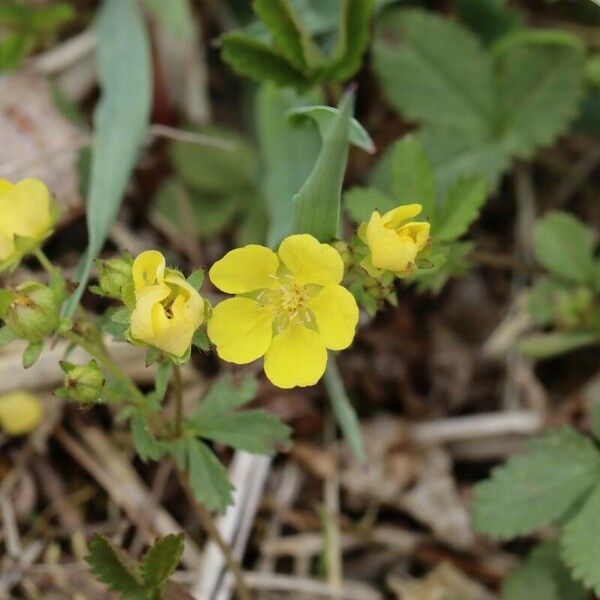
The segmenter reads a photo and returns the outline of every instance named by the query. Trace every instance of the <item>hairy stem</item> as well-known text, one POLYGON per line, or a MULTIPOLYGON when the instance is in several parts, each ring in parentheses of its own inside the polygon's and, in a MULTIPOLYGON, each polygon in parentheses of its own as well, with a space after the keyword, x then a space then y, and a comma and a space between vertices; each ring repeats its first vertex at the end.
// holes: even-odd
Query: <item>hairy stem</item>
POLYGON ((190 503, 207 534, 217 545, 222 553, 228 568, 233 575, 238 598, 240 600, 251 600, 250 592, 244 580, 243 574, 240 566, 233 555, 230 548, 221 535, 209 512, 200 504, 196 501, 191 488, 184 473, 178 472, 180 483, 190 503))
POLYGON ((49 276, 53 276, 57 271, 56 267, 53 265, 44 252, 39 246, 33 252, 33 254, 36 258, 40 264, 48 274, 49 276))

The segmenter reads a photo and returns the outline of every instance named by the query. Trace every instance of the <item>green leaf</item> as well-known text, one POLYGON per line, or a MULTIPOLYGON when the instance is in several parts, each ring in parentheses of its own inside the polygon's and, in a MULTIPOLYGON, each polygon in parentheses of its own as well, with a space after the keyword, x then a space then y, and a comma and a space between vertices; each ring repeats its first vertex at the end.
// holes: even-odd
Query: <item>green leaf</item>
POLYGON ((519 11, 506 7, 506 0, 456 0, 456 7, 459 17, 472 31, 480 36, 484 42, 488 44, 508 33, 523 26, 523 17, 519 11))
MULTIPOLYGON (((319 105, 315 106, 305 106, 292 109, 286 114, 293 124, 303 123, 307 120, 312 120, 317 124, 320 134, 324 138, 336 117, 338 113, 338 109, 328 106, 319 105)), ((350 122, 349 135, 349 142, 355 146, 369 153, 375 153, 375 146, 370 136, 360 123, 356 119, 352 118, 350 122)))
POLYGON ((499 41, 493 51, 498 87, 499 112, 504 146, 508 152, 520 157, 530 157, 539 148, 551 144, 559 134, 563 133, 577 114, 583 91, 584 46, 576 37, 565 32, 528 29, 510 34, 499 41))
POLYGON ((110 311, 109 315, 111 321, 118 324, 123 325, 129 326, 130 322, 131 314, 131 310, 127 307, 121 307, 114 310, 110 311))
POLYGON ((531 442, 527 453, 513 457, 504 465, 493 470, 490 479, 476 485, 473 506, 474 526, 479 532, 503 539, 530 533, 562 517, 592 488, 600 476, 600 455, 592 442, 568 427, 545 433, 531 442))
POLYGON ((529 313, 536 325, 543 327, 551 324, 555 321, 556 313, 556 303, 559 294, 565 292, 568 288, 555 280, 548 277, 541 277, 535 281, 529 292, 527 305, 529 313))
POLYGON ((590 596, 584 588, 574 580, 560 557, 560 546, 557 540, 550 540, 539 544, 534 548, 525 561, 512 570, 503 582, 502 593, 504 600, 576 600, 585 600, 590 596))
POLYGON ((325 372, 324 381, 336 420, 354 456, 358 462, 363 463, 366 461, 366 454, 364 448, 358 417, 348 397, 333 357, 331 356, 325 372))
POLYGON ((153 436, 149 429, 148 424, 143 416, 139 415, 131 418, 131 426, 132 440, 136 451, 141 460, 145 462, 149 460, 157 460, 164 455, 165 451, 162 444, 153 436))
POLYGON ((375 188, 355 186, 348 191, 344 193, 344 207, 351 219, 358 223, 368 222, 373 211, 377 210, 382 214, 398 206, 398 203, 394 199, 375 188))
POLYGON ((263 410, 251 410, 237 413, 215 414, 193 419, 194 433, 200 437, 224 444, 246 452, 261 454, 272 454, 279 448, 289 443, 290 429, 276 417, 263 410))
POLYGON ((458 179, 448 187, 443 201, 434 213, 431 236, 435 242, 456 240, 466 233, 471 224, 478 218, 481 208, 486 200, 487 182, 483 176, 472 176, 458 179))
POLYGON ((600 332, 596 331, 554 331, 556 332, 533 334, 522 339, 518 343, 517 348, 519 352, 525 356, 537 359, 544 359, 553 357, 586 346, 600 343, 600 332))
POLYGON ((369 28, 374 5, 373 0, 342 0, 341 10, 336 42, 333 52, 332 65, 327 69, 329 78, 340 80, 345 80, 351 77, 361 67, 361 60, 369 41, 369 28))
POLYGON ((195 439, 190 439, 187 444, 189 479, 196 500, 209 510, 222 512, 233 502, 232 493, 233 487, 229 481, 227 471, 209 448, 202 441, 195 439))
POLYGON ((591 233, 583 224, 570 214, 558 211, 550 211, 541 219, 536 222, 533 234, 534 250, 538 261, 547 269, 565 280, 575 283, 585 283, 593 279, 595 266, 593 256, 594 241, 591 233))
POLYGON ((256 398, 258 387, 258 383, 255 377, 250 374, 246 374, 239 385, 235 384, 231 374, 225 374, 220 377, 211 387, 203 399, 200 406, 189 421, 201 421, 217 415, 223 415, 250 402, 256 398))
POLYGON ((434 174, 431 164, 427 158, 420 142, 413 135, 407 135, 395 142, 391 150, 390 159, 391 190, 395 200, 397 200, 396 206, 417 203, 423 205, 423 216, 431 218, 435 212, 436 204, 436 195, 434 174))
POLYGON ((167 390, 172 363, 170 361, 166 361, 159 364, 156 375, 155 392, 156 399, 160 402, 164 399, 167 390))
POLYGON ((96 535, 89 544, 89 553, 86 559, 99 581, 107 585, 112 591, 117 593, 126 599, 140 599, 145 598, 144 584, 138 566, 132 558, 121 549, 115 546, 104 536, 96 535))
POLYGON ((5 325, 0 327, 0 349, 15 340, 19 338, 5 325))
POLYGON ((146 583, 154 588, 161 588, 167 581, 174 572, 180 561, 184 548, 184 538, 183 534, 171 534, 161 538, 158 538, 146 552, 141 561, 141 573, 146 583))
POLYGON ((43 349, 43 341, 39 342, 33 342, 28 345, 25 350, 23 354, 23 367, 26 369, 32 366, 38 359, 43 349))
POLYGON ((198 290, 201 287, 205 277, 204 269, 200 268, 195 270, 187 277, 187 281, 193 288, 198 290))
POLYGON ((210 349, 210 341, 205 330, 203 329, 198 329, 194 334, 192 341, 192 345, 205 352, 208 352, 210 349))
POLYGON ((280 86, 291 86, 301 89, 306 87, 306 81, 301 71, 296 69, 279 55, 277 51, 267 44, 239 31, 232 31, 221 36, 222 50, 221 54, 222 58, 237 74, 248 77, 257 81, 271 81, 280 86))
POLYGON ((254 0, 253 9, 270 31, 277 48, 292 66, 305 73, 317 65, 320 59, 319 52, 313 41, 297 17, 293 8, 288 0, 254 0))
POLYGON ((77 273, 79 284, 74 294, 67 300, 63 311, 65 316, 72 315, 84 291, 94 260, 101 250, 111 227, 117 216, 141 144, 145 136, 149 120, 152 93, 150 51, 142 16, 134 0, 105 0, 101 7, 97 23, 99 77, 102 94, 94 115, 95 135, 93 149, 90 186, 87 197, 88 248, 79 265, 77 273))
POLYGON ((299 192, 293 197, 294 209, 293 231, 299 233, 309 233, 322 242, 328 242, 336 237, 338 230, 342 187, 348 155, 350 121, 353 113, 354 93, 350 91, 345 94, 340 102, 339 111, 324 137, 322 148, 314 168, 299 192))
POLYGON ((276 246, 291 230, 294 208, 292 202, 293 195, 299 190, 314 166, 321 145, 319 133, 313 129, 293 127, 286 117, 289 110, 299 106, 316 104, 323 99, 317 90, 302 98, 290 89, 279 89, 268 83, 259 89, 256 100, 256 117, 258 138, 261 152, 265 166, 263 189, 266 199, 269 216, 269 226, 267 234, 267 244, 272 247, 276 246))
POLYGON ((448 244, 434 244, 426 259, 434 265, 432 269, 418 269, 408 280, 415 283, 419 292, 431 292, 435 294, 439 293, 450 279, 461 277, 465 276, 469 272, 471 265, 468 259, 468 255, 473 251, 474 245, 472 242, 455 242, 448 244))
POLYGON ((574 518, 569 521, 564 527, 560 538, 562 553, 562 558, 571 571, 573 577, 594 590, 596 595, 600 594, 600 521, 598 517, 600 510, 600 484, 596 486, 574 518))
POLYGON ((392 105, 410 119, 461 132, 476 132, 480 137, 491 131, 490 124, 494 114, 494 89, 489 59, 475 36, 450 20, 421 10, 402 9, 388 12, 378 24, 373 45, 374 67, 381 81, 385 96, 392 105))
POLYGON ((245 189, 253 185, 258 171, 256 149, 243 137, 229 130, 212 126, 190 127, 191 132, 209 136, 223 142, 223 147, 205 144, 177 141, 170 146, 169 153, 176 171, 186 184, 194 190, 211 194, 225 194, 245 189))

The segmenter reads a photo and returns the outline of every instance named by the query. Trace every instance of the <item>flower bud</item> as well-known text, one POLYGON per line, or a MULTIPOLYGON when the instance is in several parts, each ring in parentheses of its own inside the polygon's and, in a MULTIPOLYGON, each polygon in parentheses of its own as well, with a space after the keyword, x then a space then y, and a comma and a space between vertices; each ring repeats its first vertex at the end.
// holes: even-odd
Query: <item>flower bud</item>
POLYGON ((84 404, 89 404, 98 402, 101 396, 105 382, 104 376, 96 360, 92 360, 84 365, 77 365, 64 361, 60 362, 61 367, 65 373, 64 385, 56 391, 56 395, 84 404))
POLYGON ((0 426, 7 434, 16 436, 28 433, 36 428, 39 424, 42 418, 43 412, 42 405, 38 397, 24 390, 17 390, 0 396, 0 426))
POLYGON ((59 304, 52 289, 36 282, 28 282, 19 286, 11 296, 11 301, 0 316, 15 336, 33 342, 39 342, 54 332, 59 323, 59 304))
POLYGON ((347 242, 341 240, 337 240, 331 244, 334 249, 338 252, 341 257, 344 264, 345 270, 352 266, 353 260, 352 253, 347 242))
POLYGON ((122 299, 128 286, 133 287, 132 270, 132 262, 130 257, 117 257, 112 259, 96 261, 99 269, 99 277, 98 286, 100 293, 108 297, 118 299, 122 299))

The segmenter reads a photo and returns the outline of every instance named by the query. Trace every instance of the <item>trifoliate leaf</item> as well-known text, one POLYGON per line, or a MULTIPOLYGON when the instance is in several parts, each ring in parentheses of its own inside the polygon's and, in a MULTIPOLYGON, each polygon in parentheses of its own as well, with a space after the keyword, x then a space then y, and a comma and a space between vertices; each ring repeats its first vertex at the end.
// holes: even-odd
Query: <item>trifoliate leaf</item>
POLYGON ((483 176, 471 176, 458 179, 448 187, 443 201, 433 215, 431 236, 436 241, 452 241, 460 238, 477 218, 486 198, 487 182, 483 176))
POLYGON ((560 537, 562 557, 575 579, 594 590, 596 595, 600 594, 600 521, 598 517, 600 510, 600 485, 597 484, 595 488, 576 515, 565 526, 560 537))
POLYGON ((272 454, 279 448, 287 444, 290 436, 290 429, 276 417, 263 410, 250 410, 237 413, 215 414, 194 419, 193 424, 194 433, 199 437, 221 443, 248 452, 260 454, 272 454))
POLYGON ((202 400, 200 406, 191 418, 193 421, 211 417, 214 415, 221 415, 250 402, 255 399, 257 393, 258 385, 255 376, 248 374, 244 377, 239 385, 235 384, 233 379, 230 374, 225 374, 216 381, 202 400))
POLYGON ((503 583, 502 592, 502 597, 506 600, 584 600, 590 596, 583 586, 574 580, 560 557, 560 546, 558 540, 551 540, 542 543, 535 547, 526 560, 510 572, 503 583))
POLYGON ((585 283, 592 280, 595 274, 595 262, 593 256, 593 238, 590 231, 583 224, 570 214, 558 211, 550 211, 535 224, 533 239, 536 258, 545 268, 567 281, 575 283, 585 283))
POLYGON ((227 471, 209 448, 204 443, 197 439, 188 439, 187 444, 187 450, 189 481, 197 501, 209 510, 222 512, 233 502, 232 493, 233 487, 229 481, 227 471))
POLYGON ((160 589, 167 581, 177 567, 181 558, 184 548, 184 538, 183 534, 172 534, 157 539, 144 555, 141 562, 141 573, 146 583, 151 587, 160 589))
POLYGON ((111 590, 119 594, 126 600, 143 600, 147 599, 144 583, 137 563, 123 550, 115 546, 105 536, 94 536, 89 545, 89 553, 86 559, 99 581, 109 586, 111 590))
POLYGON ((564 131, 577 114, 583 91, 584 45, 576 37, 565 32, 525 29, 511 34, 501 39, 493 49, 493 53, 498 84, 498 115, 500 119, 503 145, 509 153, 521 157, 530 157, 539 148, 550 144, 564 131))
POLYGON ((491 478, 477 485, 473 504, 474 526, 479 532, 503 539, 527 534, 561 517, 588 493, 600 476, 600 454, 592 442, 568 427, 545 433, 530 443, 528 452, 511 458, 506 464, 493 470, 491 478))
POLYGON ((344 207, 351 219, 357 223, 368 222, 373 211, 378 210, 381 215, 399 205, 393 198, 373 187, 362 187, 356 186, 344 193, 344 207))

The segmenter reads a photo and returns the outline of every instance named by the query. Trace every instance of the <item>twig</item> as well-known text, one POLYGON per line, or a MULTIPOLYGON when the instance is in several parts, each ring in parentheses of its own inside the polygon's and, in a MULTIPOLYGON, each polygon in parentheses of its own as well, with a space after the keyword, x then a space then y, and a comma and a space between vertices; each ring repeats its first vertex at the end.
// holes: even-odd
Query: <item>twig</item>
POLYGON ((210 514, 201 504, 196 501, 192 490, 185 475, 178 471, 179 481, 185 493, 189 503, 208 535, 217 545, 221 551, 228 567, 234 577, 239 600, 251 600, 251 596, 243 576, 242 570, 233 556, 230 549, 227 544, 223 539, 210 514))
POLYGON ((413 440, 419 444, 430 445, 512 434, 523 434, 527 435, 538 432, 542 427, 544 422, 544 416, 536 411, 525 411, 519 410, 458 417, 429 421, 412 427, 411 432, 413 440))
POLYGON ((54 75, 66 69, 91 53, 94 49, 96 45, 96 32, 90 29, 85 31, 70 38, 64 42, 43 53, 36 56, 31 62, 33 69, 39 73, 45 75, 54 75))

